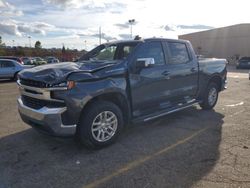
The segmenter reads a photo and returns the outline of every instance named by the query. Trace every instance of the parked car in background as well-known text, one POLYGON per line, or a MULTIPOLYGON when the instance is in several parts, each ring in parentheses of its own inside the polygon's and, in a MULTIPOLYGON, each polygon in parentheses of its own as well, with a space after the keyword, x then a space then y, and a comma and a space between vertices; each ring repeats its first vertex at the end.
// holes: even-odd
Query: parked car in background
POLYGON ((43 59, 40 57, 33 57, 32 60, 33 60, 33 64, 36 65, 40 65, 47 64, 47 62, 43 59))
POLYGON ((8 59, 0 59, 0 78, 3 79, 7 79, 5 78, 10 79, 17 80, 17 73, 24 69, 34 67, 30 65, 23 65, 14 60, 8 59))
POLYGON ((250 57, 244 57, 240 58, 236 64, 236 68, 238 69, 243 68, 250 69, 250 57))
POLYGON ((12 56, 0 56, 0 59, 8 59, 16 61, 20 64, 24 64, 24 63, 21 58, 12 56))
POLYGON ((24 65, 33 65, 34 63, 32 58, 30 57, 22 57, 21 60, 23 61, 24 65))
POLYGON ((59 63, 60 62, 59 59, 58 59, 55 57, 47 57, 46 60, 48 64, 55 63, 59 63))

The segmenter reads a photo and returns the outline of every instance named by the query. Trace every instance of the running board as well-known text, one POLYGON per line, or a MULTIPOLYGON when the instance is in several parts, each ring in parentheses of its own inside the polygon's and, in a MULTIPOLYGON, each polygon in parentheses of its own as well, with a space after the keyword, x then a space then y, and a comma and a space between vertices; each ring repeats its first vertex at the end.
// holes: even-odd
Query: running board
POLYGON ((196 102, 191 103, 187 105, 183 106, 179 108, 174 109, 166 112, 164 112, 160 114, 146 118, 143 120, 144 122, 152 120, 166 115, 179 111, 187 108, 192 107, 192 106, 200 103, 200 101, 196 101, 196 102))
POLYGON ((166 110, 156 114, 157 113, 152 114, 142 117, 136 118, 133 120, 132 121, 133 123, 146 122, 163 116, 179 111, 190 107, 197 104, 201 103, 203 101, 197 100, 196 100, 192 102, 181 106, 177 108, 173 109, 174 108, 166 110))

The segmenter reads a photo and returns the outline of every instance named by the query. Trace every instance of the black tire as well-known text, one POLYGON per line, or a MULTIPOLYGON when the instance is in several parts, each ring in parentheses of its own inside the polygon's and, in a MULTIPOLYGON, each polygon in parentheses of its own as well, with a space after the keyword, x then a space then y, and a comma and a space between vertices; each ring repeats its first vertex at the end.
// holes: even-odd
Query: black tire
POLYGON ((13 75, 15 76, 11 79, 14 81, 17 81, 18 77, 17 78, 18 72, 17 72, 13 75))
POLYGON ((212 82, 210 82, 204 94, 203 100, 201 104, 200 105, 202 109, 207 110, 214 109, 212 108, 216 105, 218 98, 219 91, 218 89, 218 85, 216 83, 212 82), (210 100, 209 98, 212 94, 214 96, 213 99, 214 100, 210 100), (210 93, 212 92, 217 92, 215 93, 210 93))
MULTIPOLYGON (((81 115, 76 134, 77 140, 79 140, 81 144, 85 145, 87 148, 92 149, 98 149, 109 145, 113 143, 117 138, 121 132, 123 127, 123 118, 122 113, 119 107, 113 103, 112 102, 104 101, 97 101, 90 104, 87 108, 82 115, 81 115), (108 131, 108 130, 112 132, 112 130, 108 128, 105 129, 107 130, 96 130, 99 131, 97 135, 93 133, 92 128, 94 125, 94 121, 98 120, 98 119, 104 112, 108 113, 107 112, 114 115, 114 120, 111 120, 117 122, 116 130, 115 130, 113 134, 108 140, 104 141, 98 141, 96 137, 98 136, 100 131, 108 131)), ((107 134, 107 132, 103 133, 104 132, 100 133, 103 134, 109 137, 110 135, 107 134)), ((98 127, 105 126, 105 125, 98 125, 98 127)), ((106 123, 106 124, 106 126, 112 124, 106 123)), ((101 128, 104 129, 106 128, 101 128)))

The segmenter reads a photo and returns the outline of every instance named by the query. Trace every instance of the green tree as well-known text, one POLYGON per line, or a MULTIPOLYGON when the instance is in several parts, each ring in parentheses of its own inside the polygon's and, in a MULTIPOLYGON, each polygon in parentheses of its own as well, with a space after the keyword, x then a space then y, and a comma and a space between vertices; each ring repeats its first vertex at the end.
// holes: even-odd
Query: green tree
POLYGON ((25 56, 25 51, 23 47, 18 47, 16 50, 15 55, 18 56, 25 56))
POLYGON ((2 37, 0 35, 0 45, 1 47, 5 46, 5 43, 2 42, 2 37))
POLYGON ((66 52, 65 47, 63 44, 62 50, 62 54, 64 54, 66 52))
POLYGON ((6 54, 6 51, 4 47, 5 47, 5 45, 2 41, 2 37, 0 35, 0 55, 2 56, 6 54))
POLYGON ((36 41, 35 46, 36 49, 41 49, 42 47, 41 42, 40 41, 36 41))

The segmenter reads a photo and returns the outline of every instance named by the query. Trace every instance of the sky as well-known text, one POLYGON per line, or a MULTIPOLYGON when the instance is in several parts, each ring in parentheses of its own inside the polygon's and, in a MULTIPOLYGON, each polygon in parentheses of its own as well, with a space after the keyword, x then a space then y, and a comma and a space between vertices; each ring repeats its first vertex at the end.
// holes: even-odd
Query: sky
POLYGON ((237 24, 244 23, 250 23, 249 4, 247 0, 172 0, 78 0, 0 0, 0 35, 4 43, 9 46, 33 46, 38 39, 44 48, 60 48, 64 45, 66 48, 75 49, 85 49, 89 50, 99 44, 99 30, 101 27, 102 39, 102 43, 115 40, 126 40, 131 38, 129 20, 134 19, 135 21, 132 26, 132 36, 138 35, 144 38, 156 37, 173 38, 177 38, 178 35, 237 24))

